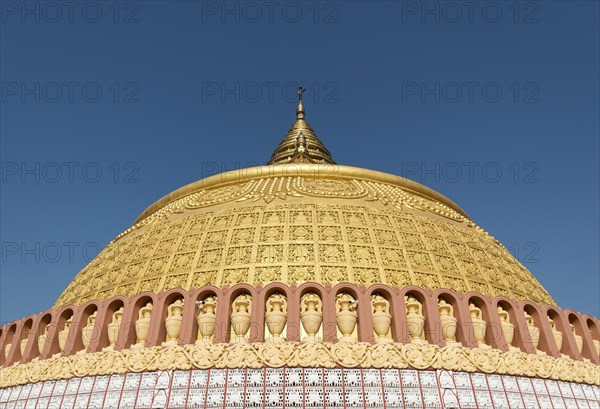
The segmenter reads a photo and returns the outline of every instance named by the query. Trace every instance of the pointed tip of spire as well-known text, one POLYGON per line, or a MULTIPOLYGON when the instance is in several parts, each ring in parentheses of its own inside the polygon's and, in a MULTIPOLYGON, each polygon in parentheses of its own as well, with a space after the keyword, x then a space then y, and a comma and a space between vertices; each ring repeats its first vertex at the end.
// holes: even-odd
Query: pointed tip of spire
POLYGON ((298 95, 298 104, 296 110, 296 118, 299 119, 304 119, 305 114, 304 107, 302 103, 302 99, 303 93, 306 90, 300 86, 299 86, 297 91, 298 95))

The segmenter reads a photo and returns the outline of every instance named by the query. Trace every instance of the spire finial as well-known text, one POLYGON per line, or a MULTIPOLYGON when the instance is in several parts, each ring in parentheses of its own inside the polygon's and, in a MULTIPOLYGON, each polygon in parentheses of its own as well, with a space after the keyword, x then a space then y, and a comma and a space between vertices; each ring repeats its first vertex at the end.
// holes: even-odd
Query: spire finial
POLYGON ((296 109, 296 113, 297 119, 304 119, 304 115, 305 113, 304 108, 302 103, 302 99, 303 93, 306 90, 300 86, 299 86, 297 91, 298 97, 298 104, 296 109))

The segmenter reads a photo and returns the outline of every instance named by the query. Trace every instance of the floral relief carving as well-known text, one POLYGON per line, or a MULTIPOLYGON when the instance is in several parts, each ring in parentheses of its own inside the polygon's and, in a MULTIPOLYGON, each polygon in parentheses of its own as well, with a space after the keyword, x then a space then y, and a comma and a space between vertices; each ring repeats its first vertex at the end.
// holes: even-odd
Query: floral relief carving
POLYGON ((600 375, 595 364, 566 358, 555 358, 545 355, 534 355, 513 351, 502 351, 495 349, 473 349, 456 346, 442 347, 429 344, 372 343, 350 342, 331 343, 282 341, 280 342, 221 344, 204 343, 191 345, 129 349, 52 358, 0 369, 1 388, 49 380, 68 379, 75 377, 146 371, 222 368, 301 367, 390 368, 441 369, 471 372, 479 371, 493 373, 546 378, 564 381, 581 382, 600 386, 600 375))
MULTIPOLYGON (((79 304, 86 300, 97 299, 101 300, 116 294, 126 295, 139 293, 146 290, 158 291, 176 286, 196 285, 180 274, 197 270, 211 270, 241 266, 250 266, 254 263, 267 264, 310 263, 342 264, 349 268, 378 266, 386 269, 408 270, 412 279, 403 283, 432 288, 450 287, 459 292, 477 291, 487 295, 503 294, 513 298, 552 303, 551 298, 527 270, 517 265, 510 254, 485 233, 474 227, 424 216, 394 207, 372 208, 365 204, 301 203, 255 203, 251 200, 241 206, 213 212, 201 206, 188 215, 160 218, 160 222, 150 223, 110 244, 81 272, 60 297, 57 305, 68 303, 79 304), (265 253, 257 247, 262 245, 283 246, 283 252, 265 253)), ((270 185, 282 190, 293 189, 294 181, 289 185, 270 185)), ((369 191, 375 184, 355 180, 369 191)), ((204 193, 190 195, 196 202, 204 193)), ((379 277, 359 281, 377 282, 379 277)), ((365 195, 361 200, 372 199, 376 196, 365 195)), ((387 186, 387 193, 399 188, 387 186)), ((326 278, 317 274, 312 279, 326 278)))

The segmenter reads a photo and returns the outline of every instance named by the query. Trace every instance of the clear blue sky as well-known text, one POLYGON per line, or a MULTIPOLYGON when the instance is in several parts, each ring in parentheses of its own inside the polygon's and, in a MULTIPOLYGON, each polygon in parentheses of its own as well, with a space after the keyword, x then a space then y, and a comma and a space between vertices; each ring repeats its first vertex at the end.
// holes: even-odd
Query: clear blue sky
POLYGON ((465 209, 475 221, 506 245, 543 284, 560 306, 599 316, 599 3, 595 1, 485 2, 414 2, 410 1, 270 2, 132 1, 77 2, 71 9, 59 2, 1 2, 0 6, 1 30, 1 226, 0 322, 6 322, 47 309, 92 255, 131 224, 142 210, 168 192, 215 172, 265 163, 294 119, 294 88, 298 82, 308 88, 305 95, 308 120, 339 163, 407 176, 448 196, 465 209))

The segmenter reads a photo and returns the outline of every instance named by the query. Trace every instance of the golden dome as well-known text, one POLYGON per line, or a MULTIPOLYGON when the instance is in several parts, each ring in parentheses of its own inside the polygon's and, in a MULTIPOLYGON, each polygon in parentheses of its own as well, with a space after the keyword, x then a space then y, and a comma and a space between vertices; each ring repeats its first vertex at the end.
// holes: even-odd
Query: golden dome
POLYGON ((178 287, 189 289, 211 284, 222 287, 243 283, 262 285, 272 282, 299 283, 310 281, 333 285, 339 282, 350 282, 365 285, 380 283, 401 287, 412 284, 431 289, 446 288, 459 292, 476 291, 486 295, 498 295, 544 303, 554 302, 538 281, 496 240, 476 225, 462 209, 446 197, 422 185, 394 175, 336 164, 305 120, 303 106, 299 104, 296 121, 273 155, 269 166, 256 167, 219 174, 185 186, 164 197, 145 210, 130 228, 116 238, 78 274, 56 302, 55 307, 71 303, 79 304, 92 299, 104 300, 116 295, 128 296, 146 291, 158 292, 178 287))

